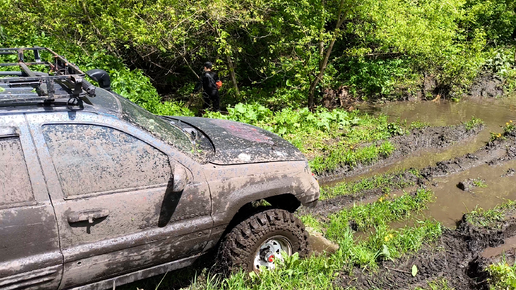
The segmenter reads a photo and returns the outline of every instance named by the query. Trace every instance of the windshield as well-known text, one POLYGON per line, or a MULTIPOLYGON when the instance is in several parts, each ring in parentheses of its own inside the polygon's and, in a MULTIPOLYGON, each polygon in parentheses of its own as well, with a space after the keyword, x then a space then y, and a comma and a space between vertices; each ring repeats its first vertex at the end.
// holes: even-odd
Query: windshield
POLYGON ((156 137, 173 146, 186 153, 192 154, 194 147, 189 137, 178 128, 173 126, 168 122, 153 114, 145 110, 124 98, 114 94, 120 101, 121 105, 121 118, 143 129, 156 137))

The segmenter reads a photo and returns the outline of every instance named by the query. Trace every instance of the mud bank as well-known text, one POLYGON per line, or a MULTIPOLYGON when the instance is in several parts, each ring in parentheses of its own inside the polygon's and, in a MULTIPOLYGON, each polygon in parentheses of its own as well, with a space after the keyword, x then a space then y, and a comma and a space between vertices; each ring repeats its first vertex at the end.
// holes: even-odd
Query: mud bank
MULTIPOLYGON (((380 187, 355 193, 351 195, 346 195, 324 200, 320 200, 316 206, 312 208, 300 208, 300 214, 312 214, 325 217, 357 202, 364 202, 373 201, 387 190, 389 192, 404 191, 413 191, 410 187, 406 188, 401 188, 395 184, 403 184, 416 187, 421 186, 436 186, 435 178, 446 176, 464 171, 484 165, 495 167, 516 159, 516 130, 502 134, 501 137, 493 141, 489 142, 483 147, 475 152, 466 154, 462 156, 447 160, 438 162, 433 166, 429 166, 420 170, 418 174, 414 174, 411 170, 407 170, 392 177, 394 186, 388 187, 380 187)), ((417 148, 417 143, 421 144, 421 141, 414 141, 414 145, 406 146, 403 152, 407 152, 413 148, 417 148)), ((513 176, 509 171, 505 176, 513 176)), ((403 155, 408 153, 399 153, 403 155)))
POLYGON ((434 149, 442 149, 461 142, 467 142, 471 137, 476 136, 484 127, 480 125, 468 130, 465 125, 454 125, 456 126, 433 127, 428 127, 420 129, 413 129, 410 134, 390 138, 389 140, 396 148, 390 156, 381 159, 373 164, 358 164, 352 167, 348 165, 343 166, 334 170, 326 172, 318 176, 319 182, 323 185, 334 181, 356 176, 385 167, 416 152, 431 148, 434 149))
POLYGON ((353 269, 351 273, 341 273, 340 278, 335 280, 334 285, 344 287, 355 287, 359 289, 413 289, 417 287, 428 288, 428 283, 444 278, 450 288, 459 289, 489 289, 489 275, 486 267, 490 264, 500 261, 500 255, 489 258, 482 257, 481 252, 489 247, 495 247, 504 243, 504 239, 516 236, 516 219, 512 217, 494 227, 490 228, 475 227, 463 219, 456 230, 444 229, 442 237, 436 244, 428 245, 422 250, 415 254, 396 261, 383 261, 378 270, 372 271, 357 269, 353 269), (412 269, 415 264, 418 270, 416 276, 412 275, 412 269))
POLYGON ((420 171, 423 177, 428 180, 435 177, 445 176, 449 174, 460 172, 484 164, 492 166, 498 165, 516 158, 516 130, 505 133, 476 152, 449 160, 439 162, 434 166, 425 168, 420 171))
POLYGON ((360 191, 350 195, 343 195, 328 199, 318 201, 315 207, 308 208, 306 207, 302 207, 297 211, 301 215, 310 214, 322 217, 327 217, 331 214, 339 211, 346 207, 358 202, 365 203, 375 201, 380 195, 384 194, 386 190, 390 192, 395 192, 405 190, 413 193, 417 187, 424 185, 425 180, 409 170, 401 173, 388 176, 391 182, 391 186, 378 187, 371 189, 360 191))

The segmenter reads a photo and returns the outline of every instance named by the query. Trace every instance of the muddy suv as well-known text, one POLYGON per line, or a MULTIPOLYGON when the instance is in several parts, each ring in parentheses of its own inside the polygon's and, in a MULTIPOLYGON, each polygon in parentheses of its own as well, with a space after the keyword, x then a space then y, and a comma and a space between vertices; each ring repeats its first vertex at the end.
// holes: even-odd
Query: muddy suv
POLYGON ((153 115, 111 91, 109 78, 104 71, 94 70, 87 72, 101 87, 95 87, 84 79, 85 75, 78 68, 47 48, 0 49, 0 56, 12 61, 1 64, 9 69, 0 73, 0 289, 68 289, 72 288, 105 289, 190 265, 202 254, 219 246, 218 256, 223 266, 251 270, 274 267, 274 260, 295 252, 303 256, 308 254, 308 237, 301 222, 292 213, 301 205, 314 204, 319 197, 319 188, 303 155, 288 142, 271 133, 249 125, 228 121, 189 117, 162 117, 153 115), (37 73, 34 68, 49 67, 50 71, 37 73))

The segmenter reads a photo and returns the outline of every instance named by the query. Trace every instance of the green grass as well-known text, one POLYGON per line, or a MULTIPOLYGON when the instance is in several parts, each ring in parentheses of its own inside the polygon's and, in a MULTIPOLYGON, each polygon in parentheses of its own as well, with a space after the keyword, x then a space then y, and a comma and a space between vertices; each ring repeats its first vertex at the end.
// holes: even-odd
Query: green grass
POLYGON ((506 215, 508 212, 516 210, 516 201, 509 200, 503 204, 499 205, 492 209, 488 210, 478 207, 474 210, 466 214, 466 221, 471 224, 475 226, 482 227, 494 227, 498 228, 502 225, 499 223, 504 220, 506 215))
POLYGON ((409 127, 410 130, 415 129, 421 129, 426 128, 430 126, 429 123, 425 122, 417 121, 415 121, 411 123, 409 127))
POLYGON ((439 223, 431 221, 423 221, 411 226, 395 229, 389 227, 390 222, 402 220, 410 216, 415 212, 425 207, 433 198, 433 193, 421 189, 414 195, 408 194, 395 198, 383 198, 371 204, 357 205, 352 208, 343 210, 329 217, 329 221, 322 221, 311 215, 300 217, 307 225, 326 233, 327 237, 338 244, 341 248, 329 256, 320 255, 300 260, 297 255, 287 258, 284 263, 274 270, 263 272, 258 275, 251 273, 237 273, 225 279, 211 276, 207 273, 201 273, 187 289, 251 289, 255 290, 276 289, 286 290, 291 289, 337 289, 333 282, 340 275, 348 275, 352 268, 358 267, 375 272, 378 268, 378 263, 383 260, 395 259, 418 250, 425 244, 436 240, 441 234, 441 227, 439 223), (352 219, 361 223, 360 230, 370 231, 370 235, 364 239, 356 239, 348 222, 352 219))
POLYGON ((424 208, 428 202, 432 201, 434 197, 432 192, 420 188, 414 195, 407 193, 399 197, 392 197, 385 195, 379 198, 378 201, 370 204, 357 206, 357 204, 351 208, 329 216, 330 222, 327 232, 328 238, 338 240, 339 234, 343 232, 351 221, 358 226, 358 230, 364 230, 370 228, 375 225, 384 225, 390 222, 400 220, 405 217, 410 216, 412 211, 418 211, 424 208))
POLYGON ((472 180, 473 185, 476 187, 482 188, 486 188, 487 186, 486 182, 484 182, 486 181, 480 178, 476 178, 472 180))
POLYGON ((331 153, 325 155, 317 156, 309 162, 313 172, 317 174, 321 174, 327 171, 333 171, 339 168, 347 165, 353 168, 358 164, 370 164, 377 161, 381 158, 390 156, 395 149, 394 145, 388 140, 377 145, 375 144, 358 148, 354 148, 353 146, 341 145, 332 149, 331 153))
POLYGON ((488 266, 488 271, 491 277, 489 281, 490 289, 516 289, 516 265, 511 266, 505 262, 505 258, 502 262, 494 264, 488 266))
MULTIPOLYGON (((376 176, 369 178, 362 179, 358 181, 350 183, 344 182, 332 187, 325 187, 321 188, 321 193, 320 198, 321 200, 334 198, 338 196, 351 195, 356 195, 364 191, 376 189, 380 189, 385 193, 394 190, 401 189, 415 185, 414 181, 409 181, 404 178, 405 171, 401 172, 391 173, 376 176)), ((419 176, 419 172, 415 169, 406 171, 416 176, 419 176)))
POLYGON ((467 131, 470 131, 484 124, 484 121, 478 118, 476 118, 473 116, 470 121, 464 123, 464 125, 467 131))

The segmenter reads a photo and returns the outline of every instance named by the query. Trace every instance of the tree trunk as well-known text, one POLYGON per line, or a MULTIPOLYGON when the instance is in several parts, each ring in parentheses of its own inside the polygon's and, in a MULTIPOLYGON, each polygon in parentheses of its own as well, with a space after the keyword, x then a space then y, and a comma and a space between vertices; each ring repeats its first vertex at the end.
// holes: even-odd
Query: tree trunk
POLYGON ((231 79, 236 96, 239 97, 240 95, 240 94, 237 81, 233 62, 230 55, 228 54, 226 54, 227 61, 231 79))
MULTIPOLYGON (((315 105, 315 90, 317 86, 323 77, 325 73, 332 50, 337 38, 337 36, 344 21, 343 11, 344 1, 346 0, 341 0, 339 7, 339 16, 333 35, 331 42, 324 55, 324 57, 321 61, 319 67, 319 73, 311 83, 310 86, 308 98, 308 105, 311 111, 313 110, 315 105)), ((323 48, 323 44, 321 41, 320 46, 320 53, 324 52, 323 48)))
POLYGON ((320 65, 320 68, 319 73, 316 77, 312 82, 310 86, 308 100, 308 105, 311 110, 315 109, 314 108, 315 102, 314 103, 315 95, 315 91, 316 87, 322 78, 323 78, 325 71, 327 67, 328 61, 332 51, 334 44, 336 40, 336 35, 332 40, 320 65))

